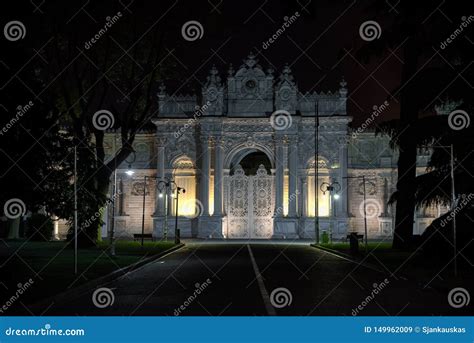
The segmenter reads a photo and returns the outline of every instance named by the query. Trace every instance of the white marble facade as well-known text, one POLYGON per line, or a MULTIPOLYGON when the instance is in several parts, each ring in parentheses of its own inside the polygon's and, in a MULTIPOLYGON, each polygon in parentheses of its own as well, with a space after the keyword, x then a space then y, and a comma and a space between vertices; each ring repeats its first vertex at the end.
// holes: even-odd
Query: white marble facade
MULTIPOLYGON (((119 237, 140 233, 144 174, 162 180, 170 177, 187 192, 179 195, 178 221, 182 237, 240 239, 280 239, 315 238, 315 137, 316 115, 319 116, 319 153, 317 158, 319 177, 317 189, 320 233, 327 232, 334 239, 344 239, 350 231, 364 232, 363 209, 362 174, 366 177, 368 229, 370 238, 392 236, 394 210, 386 205, 396 182, 396 154, 388 147, 388 139, 369 132, 353 134, 349 128, 351 118, 346 111, 347 89, 345 80, 340 81, 340 88, 332 93, 304 93, 299 90, 287 65, 277 77, 271 68, 264 70, 251 54, 237 71, 229 66, 226 77, 213 66, 199 95, 178 96, 169 94, 163 84, 158 94, 159 114, 153 121, 157 131, 138 134, 134 147, 138 156, 132 167, 137 170, 133 178, 125 177, 125 163, 118 172, 123 198, 120 202, 120 232, 119 237), (341 186, 337 195, 319 191, 322 182, 338 182, 341 186), (275 118, 275 112, 285 114, 275 118)), ((160 239, 166 230, 168 237, 174 236, 176 194, 160 197, 154 179, 147 179, 145 231, 160 239)), ((425 209, 414 218, 417 230, 422 231, 441 209, 425 209)), ((113 150, 113 134, 108 135, 109 148, 113 150)), ((423 171, 423 160, 419 172, 423 171)))

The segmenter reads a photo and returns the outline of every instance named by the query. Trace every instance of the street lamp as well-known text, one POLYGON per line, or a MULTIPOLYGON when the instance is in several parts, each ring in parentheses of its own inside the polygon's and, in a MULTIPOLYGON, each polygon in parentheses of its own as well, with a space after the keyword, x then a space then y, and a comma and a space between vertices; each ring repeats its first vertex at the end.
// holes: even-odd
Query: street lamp
MULTIPOLYGON (((122 146, 116 153, 114 159, 114 181, 113 185, 112 208, 112 221, 110 227, 109 235, 110 249, 110 255, 115 257, 115 240, 114 235, 115 231, 115 206, 117 194, 117 161, 116 156, 118 156, 123 148, 122 146)), ((128 164, 128 168, 125 173, 130 176, 134 174, 134 172, 131 168, 132 164, 136 161, 136 153, 132 148, 131 152, 133 155, 133 160, 129 161, 125 160, 128 164)))
MULTIPOLYGON (((146 189, 147 179, 158 179, 158 177, 154 176, 149 176, 145 175, 144 177, 143 184, 143 193, 142 212, 142 222, 141 241, 141 245, 143 248, 144 242, 144 231, 145 213, 145 207, 146 193, 146 189)), ((160 196, 161 198, 161 194, 160 192, 160 196)), ((159 181, 162 182, 164 181, 159 181)))
POLYGON ((179 196, 180 192, 185 193, 185 189, 178 186, 174 180, 166 178, 165 180, 160 180, 157 185, 159 193, 159 197, 162 198, 163 196, 163 190, 166 196, 165 201, 165 218, 164 233, 165 239, 167 238, 168 226, 167 216, 168 214, 168 193, 170 193, 171 197, 176 199, 175 210, 176 208, 175 217, 175 244, 180 244, 180 231, 178 227, 178 214, 179 196), (176 196, 173 195, 176 190, 176 196))
POLYGON ((320 190, 323 192, 323 196, 326 192, 329 192, 330 196, 330 215, 331 219, 330 226, 330 233, 329 235, 331 245, 332 243, 332 228, 333 222, 332 224, 334 213, 334 208, 333 210, 334 204, 333 199, 337 200, 338 198, 339 200, 339 195, 338 193, 341 189, 341 185, 336 181, 332 181, 331 183, 325 182, 323 182, 320 186, 320 190), (331 195, 334 193, 333 197, 331 195))

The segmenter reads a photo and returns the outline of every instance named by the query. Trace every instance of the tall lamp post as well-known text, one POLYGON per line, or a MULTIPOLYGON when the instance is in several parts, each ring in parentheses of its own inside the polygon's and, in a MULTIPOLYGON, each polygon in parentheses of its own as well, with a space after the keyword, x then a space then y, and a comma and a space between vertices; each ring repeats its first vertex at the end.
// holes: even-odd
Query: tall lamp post
MULTIPOLYGON (((158 181, 157 185, 159 192, 159 196, 161 197, 164 191, 166 197, 165 204, 166 206, 168 202, 168 193, 170 193, 173 198, 173 194, 176 190, 175 218, 175 244, 180 244, 180 231, 178 227, 178 216, 179 194, 186 192, 184 188, 178 186, 174 180, 166 178, 168 179, 158 181)), ((165 220, 165 233, 167 237, 168 224, 167 221, 167 214, 168 210, 166 207, 165 220)))
MULTIPOLYGON (((112 221, 110 225, 109 237, 110 251, 110 256, 115 256, 115 236, 114 238, 115 230, 115 226, 116 206, 115 206, 117 194, 117 161, 115 158, 114 173, 113 191, 112 202, 112 221)), ((133 155, 133 160, 129 161, 125 160, 126 163, 128 163, 128 168, 126 172, 127 176, 131 176, 135 173, 132 169, 132 165, 136 159, 136 154, 134 150, 130 150, 133 155)), ((116 155, 118 155, 123 148, 123 147, 117 151, 116 155)))
POLYGON ((332 218, 334 215, 334 209, 333 211, 334 204, 333 199, 337 200, 338 198, 339 200, 339 195, 338 193, 341 189, 341 185, 336 181, 332 181, 331 183, 325 182, 323 182, 320 186, 320 190, 324 193, 329 192, 331 198, 330 199, 331 204, 330 211, 331 222, 330 227, 330 232, 329 236, 330 240, 330 243, 332 243, 332 218))

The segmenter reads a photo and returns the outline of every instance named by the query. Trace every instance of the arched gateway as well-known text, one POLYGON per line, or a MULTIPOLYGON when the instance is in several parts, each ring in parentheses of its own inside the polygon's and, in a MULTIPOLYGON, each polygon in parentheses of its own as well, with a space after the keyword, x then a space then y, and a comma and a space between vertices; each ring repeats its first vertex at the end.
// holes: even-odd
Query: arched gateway
MULTIPOLYGON (((216 67, 212 68, 198 100, 197 96, 169 96, 161 85, 159 95, 159 114, 154 121, 157 127, 157 178, 179 176, 180 182, 185 183, 193 197, 182 195, 183 207, 177 206, 182 237, 221 238, 253 238, 257 239, 280 238, 314 237, 314 178, 315 116, 319 114, 320 130, 320 160, 326 163, 325 172, 320 174, 321 181, 337 181, 343 186, 338 206, 334 206, 332 199, 322 200, 319 209, 321 230, 329 230, 335 236, 345 236, 347 229, 347 178, 347 138, 349 118, 346 114, 347 89, 344 80, 337 93, 301 93, 294 82, 289 66, 285 66, 277 79, 271 67, 264 71, 251 54, 236 72, 230 65, 226 79, 223 83, 216 67), (189 208, 189 202, 196 204, 195 208, 189 208)), ((162 236, 166 219, 165 210, 176 210, 166 205, 164 199, 157 197, 154 217, 154 236, 162 236)))

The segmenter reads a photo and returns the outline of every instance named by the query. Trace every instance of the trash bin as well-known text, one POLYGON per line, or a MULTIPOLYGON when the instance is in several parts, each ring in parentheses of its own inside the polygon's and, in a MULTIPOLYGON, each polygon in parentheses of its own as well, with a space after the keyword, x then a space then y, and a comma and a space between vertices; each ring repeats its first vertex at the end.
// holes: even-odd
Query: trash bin
POLYGON ((322 238, 321 240, 323 244, 328 244, 329 242, 329 236, 327 231, 323 231, 322 234, 322 238))
POLYGON ((356 232, 352 232, 351 234, 350 232, 350 250, 351 254, 357 254, 359 251, 359 243, 358 239, 357 234, 356 232))

